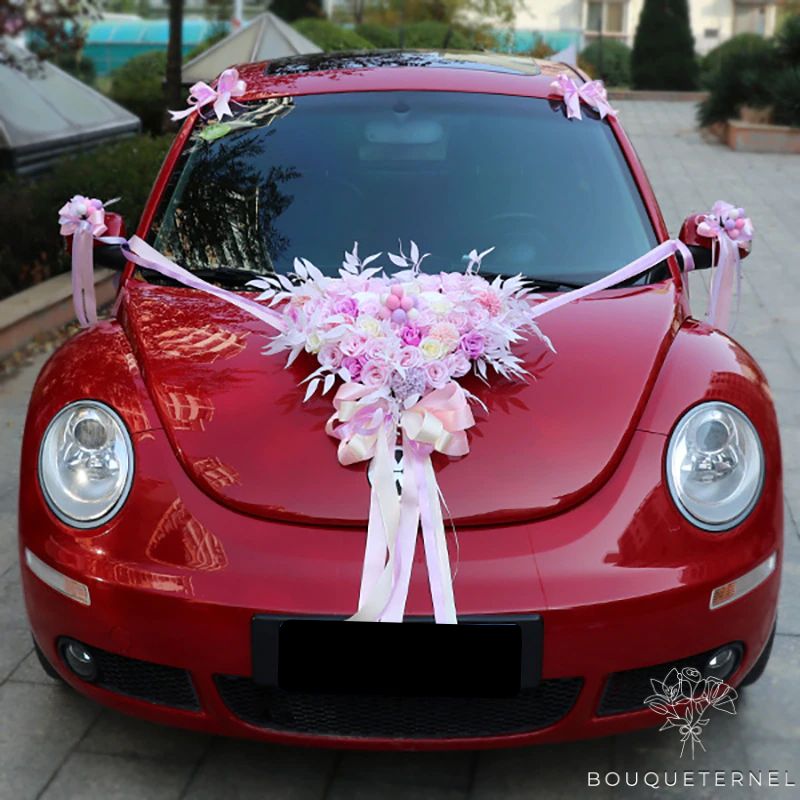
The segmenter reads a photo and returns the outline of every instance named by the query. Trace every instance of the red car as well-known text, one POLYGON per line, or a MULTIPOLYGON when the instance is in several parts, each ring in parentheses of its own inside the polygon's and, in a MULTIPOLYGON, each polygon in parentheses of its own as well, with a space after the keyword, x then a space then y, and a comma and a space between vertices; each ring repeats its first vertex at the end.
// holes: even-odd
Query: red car
MULTIPOLYGON (((505 746, 613 734, 662 722, 645 704, 653 680, 687 665, 734 686, 755 680, 765 668, 774 634, 782 549, 781 455, 775 411, 764 373, 740 344, 690 315, 687 286, 667 262, 640 279, 561 308, 542 323, 558 354, 543 361, 531 342, 514 348, 537 379, 523 382, 464 380, 491 413, 478 410, 466 459, 433 458, 457 534, 451 554, 461 632, 456 639, 434 624, 423 556, 418 545, 406 610, 408 625, 383 625, 371 642, 358 639, 370 624, 341 622, 357 609, 369 496, 365 466, 339 466, 333 441, 322 433, 331 400, 317 396, 303 406, 299 382, 311 369, 302 357, 290 368, 261 353, 271 334, 258 320, 222 301, 127 264, 117 316, 75 335, 50 358, 33 389, 22 448, 19 535, 25 602, 44 669, 102 704, 157 722, 221 734, 308 745, 371 748, 465 748, 505 746), (386 650, 401 641, 413 675, 381 683, 386 650)), ((191 115, 166 156, 137 233, 179 264, 230 289, 242 289, 253 276, 288 271, 297 254, 332 272, 354 239, 369 253, 411 236, 432 253, 426 270, 458 269, 470 248, 496 246, 484 269, 527 276, 547 295, 605 276, 669 237, 653 191, 619 121, 584 108, 583 120, 568 120, 550 85, 559 74, 585 79, 564 65, 487 54, 379 53, 315 56, 242 66, 247 89, 224 129, 191 115)), ((701 268, 712 261, 690 220, 681 233, 701 268)))

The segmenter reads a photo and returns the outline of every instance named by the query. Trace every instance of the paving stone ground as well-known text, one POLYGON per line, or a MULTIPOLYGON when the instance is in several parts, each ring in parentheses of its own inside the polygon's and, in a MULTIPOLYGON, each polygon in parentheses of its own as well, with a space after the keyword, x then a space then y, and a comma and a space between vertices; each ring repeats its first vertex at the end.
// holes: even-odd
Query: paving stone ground
MULTIPOLYGON (((0 800, 142 800, 272 800, 344 800, 414 798, 433 800, 487 800, 491 798, 662 797, 678 794, 679 790, 641 786, 616 790, 587 787, 587 772, 685 770, 672 737, 653 731, 583 742, 484 753, 398 754, 314 751, 219 739, 158 727, 105 710, 46 678, 33 657, 22 603, 15 545, 19 447, 26 403, 43 355, 0 387, 0 800)), ((742 694, 736 716, 717 714, 703 737, 708 749, 693 761, 697 786, 681 791, 689 797, 798 797, 798 786, 766 787, 766 770, 790 771, 789 778, 800 785, 800 542, 797 525, 800 509, 800 278, 796 254, 800 209, 800 157, 735 153, 702 140, 694 129, 693 106, 684 103, 622 102, 622 118, 648 170, 672 233, 676 233, 685 214, 707 209, 716 198, 729 199, 745 206, 757 224, 758 238, 753 255, 747 260, 740 319, 735 335, 760 360, 770 380, 780 416, 786 473, 786 551, 777 638, 770 666, 761 681, 742 694), (701 785, 700 770, 761 770, 765 775, 763 789, 718 788, 701 785)), ((692 289, 698 309, 704 308, 705 275, 694 274, 692 289)))

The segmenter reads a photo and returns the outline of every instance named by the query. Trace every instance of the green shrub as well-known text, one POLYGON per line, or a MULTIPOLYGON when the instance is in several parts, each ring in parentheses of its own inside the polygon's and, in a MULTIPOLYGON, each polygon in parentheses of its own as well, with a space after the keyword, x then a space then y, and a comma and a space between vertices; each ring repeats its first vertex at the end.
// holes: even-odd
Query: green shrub
POLYGON ((772 43, 762 36, 752 33, 743 33, 732 37, 708 52, 702 60, 701 65, 700 82, 703 87, 710 88, 723 62, 734 63, 742 56, 758 55, 772 49, 772 43))
POLYGON ((140 118, 145 131, 155 134, 161 133, 165 113, 164 82, 166 67, 166 51, 153 51, 134 57, 112 74, 111 98, 140 118))
POLYGON ((706 125, 737 117, 742 104, 755 108, 770 106, 773 101, 772 86, 778 63, 776 48, 770 40, 762 40, 762 45, 743 50, 734 50, 721 57, 715 71, 708 79, 709 97, 699 105, 698 117, 701 124, 706 125))
POLYGON ((7 231, 25 231, 25 236, 7 236, 0 239, 0 298, 12 294, 69 268, 69 261, 57 225, 58 209, 75 193, 107 200, 119 196, 121 200, 109 209, 124 215, 129 235, 134 231, 156 174, 172 138, 139 136, 103 146, 60 161, 51 172, 33 179, 12 177, 0 184, 0 215, 7 231))
POLYGON ((294 23, 295 29, 313 42, 324 51, 337 51, 374 49, 373 44, 355 32, 336 25, 324 19, 312 18, 303 18, 294 23))
POLYGON ((375 47, 385 49, 391 49, 399 47, 399 34, 397 29, 375 23, 364 23, 356 26, 355 30, 357 34, 372 43, 375 47))
POLYGON ((774 79, 773 110, 773 121, 778 124, 800 127, 800 67, 786 67, 777 73, 774 79))
POLYGON ((631 75, 634 88, 660 90, 691 90, 697 87, 697 64, 694 51, 694 41, 690 27, 687 0, 645 0, 636 31, 631 60, 631 75))
POLYGON ((775 38, 779 58, 788 66, 800 67, 800 14, 796 14, 785 19, 782 24, 775 38))
POLYGON ((432 20, 418 22, 405 26, 403 46, 408 48, 462 50, 468 50, 473 48, 473 41, 465 32, 458 28, 449 26, 445 23, 432 20))
POLYGON ((617 87, 630 85, 631 71, 631 48, 624 43, 614 39, 604 38, 602 44, 597 40, 590 43, 579 55, 581 66, 595 78, 601 78, 607 85, 617 87))

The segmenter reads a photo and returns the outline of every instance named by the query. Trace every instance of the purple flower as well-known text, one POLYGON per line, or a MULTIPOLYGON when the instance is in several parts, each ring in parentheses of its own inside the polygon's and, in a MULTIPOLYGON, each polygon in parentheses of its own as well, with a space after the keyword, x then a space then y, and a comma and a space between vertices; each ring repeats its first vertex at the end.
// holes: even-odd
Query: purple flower
POLYGON ((390 383, 393 393, 400 401, 404 401, 409 397, 422 394, 426 386, 427 378, 425 371, 420 368, 412 368, 407 370, 404 376, 396 372, 392 374, 390 383))
POLYGON ((418 346, 422 338, 422 333, 418 327, 411 325, 405 325, 401 330, 400 335, 402 340, 405 345, 414 346, 418 346))
POLYGON ((360 357, 347 356, 342 359, 341 366, 347 369, 350 375, 352 381, 356 381, 360 378, 364 362, 360 357))
POLYGON ((469 358, 474 360, 479 358, 484 353, 485 347, 485 336, 474 330, 461 337, 460 344, 460 348, 469 358))

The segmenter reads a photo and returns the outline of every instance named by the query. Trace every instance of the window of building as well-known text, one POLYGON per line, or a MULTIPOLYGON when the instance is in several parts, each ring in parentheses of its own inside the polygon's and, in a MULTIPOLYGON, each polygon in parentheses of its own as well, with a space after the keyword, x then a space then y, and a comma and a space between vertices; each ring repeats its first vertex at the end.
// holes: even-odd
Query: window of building
POLYGON ((585 32, 589 36, 601 33, 611 35, 624 35, 627 7, 627 0, 587 0, 585 32))
POLYGON ((755 33, 763 36, 766 32, 766 4, 749 2, 736 2, 734 5, 734 34, 747 33, 755 33))

